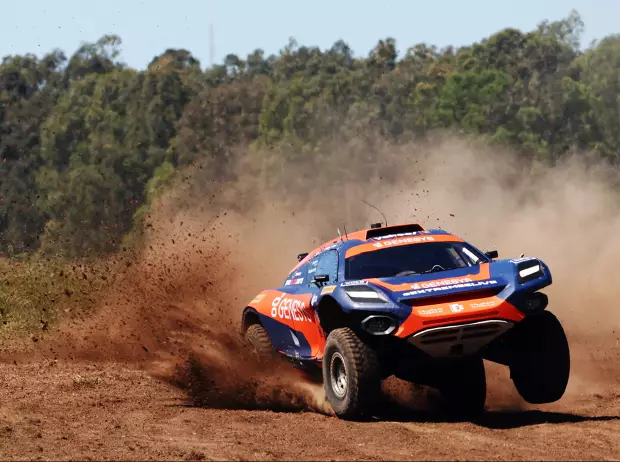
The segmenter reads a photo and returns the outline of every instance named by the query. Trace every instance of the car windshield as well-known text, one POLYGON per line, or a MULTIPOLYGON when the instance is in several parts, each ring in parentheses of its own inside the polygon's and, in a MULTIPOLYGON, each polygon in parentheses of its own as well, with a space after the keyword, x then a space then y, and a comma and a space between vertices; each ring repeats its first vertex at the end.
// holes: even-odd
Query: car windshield
POLYGON ((483 254, 471 246, 461 242, 435 242, 402 246, 390 247, 359 254, 346 259, 345 268, 345 279, 354 279, 381 278, 416 274, 422 274, 435 271, 446 271, 474 265, 488 260, 483 254))

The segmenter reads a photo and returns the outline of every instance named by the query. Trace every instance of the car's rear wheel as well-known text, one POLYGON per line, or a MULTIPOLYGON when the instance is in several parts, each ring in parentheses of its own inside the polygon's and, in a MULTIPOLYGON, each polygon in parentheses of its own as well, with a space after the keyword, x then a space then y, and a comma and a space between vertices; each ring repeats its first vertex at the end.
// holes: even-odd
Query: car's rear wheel
POLYGON ((261 324, 251 324, 244 333, 244 338, 248 346, 257 359, 261 361, 267 361, 271 360, 275 357, 276 351, 266 330, 261 324))
POLYGON ((486 399, 486 375, 483 358, 479 357, 471 357, 443 363, 433 368, 427 384, 438 390, 441 396, 438 405, 440 411, 447 416, 462 419, 472 419, 478 417, 484 412, 486 399))
POLYGON ((337 416, 344 419, 357 419, 368 417, 372 411, 373 406, 380 395, 381 385, 381 380, 379 372, 379 364, 376 352, 366 344, 349 328, 338 328, 329 333, 326 343, 323 360, 323 379, 324 387, 328 400, 337 416))
POLYGON ((568 342, 563 328, 560 322, 552 312, 544 311, 537 315, 526 318, 513 328, 512 334, 512 359, 510 365, 511 377, 517 390, 524 400, 533 404, 540 404, 554 402, 560 399, 566 390, 570 373, 570 354, 568 342))

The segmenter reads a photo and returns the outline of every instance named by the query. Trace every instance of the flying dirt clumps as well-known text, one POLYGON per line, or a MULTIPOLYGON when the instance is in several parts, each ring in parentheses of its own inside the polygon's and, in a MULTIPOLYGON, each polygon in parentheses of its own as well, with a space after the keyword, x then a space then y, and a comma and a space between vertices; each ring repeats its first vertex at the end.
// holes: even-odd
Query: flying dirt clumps
MULTIPOLYGON (((382 209, 391 224, 415 221, 429 228, 438 227, 450 230, 485 250, 498 249, 501 258, 517 257, 521 254, 539 257, 550 266, 555 284, 544 291, 550 296, 549 310, 555 313, 565 326, 571 347, 572 369, 568 392, 559 405, 581 398, 585 384, 593 392, 602 392, 615 385, 620 377, 613 365, 617 361, 620 318, 616 305, 620 290, 614 279, 620 247, 612 238, 620 234, 620 203, 615 186, 620 178, 604 164, 586 156, 577 155, 551 166, 529 163, 510 151, 452 139, 394 146, 378 143, 372 148, 349 143, 345 146, 329 146, 330 151, 294 161, 281 162, 278 168, 263 173, 245 159, 236 166, 236 179, 218 187, 235 206, 228 208, 225 199, 220 202, 220 210, 236 210, 224 217, 220 214, 223 229, 238 233, 238 241, 220 241, 230 251, 229 262, 235 265, 234 292, 250 300, 261 288, 278 286, 295 262, 295 256, 342 232, 366 227, 382 218, 378 212, 365 204, 362 199, 382 209)), ((489 365, 489 403, 513 409, 523 403, 516 393, 505 368, 489 365)), ((197 210, 191 195, 184 195, 182 201, 186 210, 197 210)), ((242 299, 228 305, 240 314, 242 299)))
MULTIPOLYGON (((332 145, 327 152, 270 165, 268 172, 261 170, 263 151, 246 155, 241 162, 230 161, 230 172, 220 182, 200 177, 205 170, 193 169, 152 206, 142 248, 126 271, 115 276, 115 283, 96 294, 100 306, 84 319, 64 325, 55 339, 49 334, 35 347, 42 351, 51 346, 56 357, 139 362, 166 380, 187 390, 190 401, 200 405, 225 407, 324 410, 323 392, 288 368, 258 369, 236 338, 243 308, 261 289, 280 286, 289 270, 296 264, 296 255, 344 232, 367 227, 383 218, 362 199, 382 209, 391 224, 415 221, 427 227, 444 227, 487 251, 496 247, 503 259, 524 254, 542 258, 551 268, 555 284, 545 291, 550 297, 549 309, 557 315, 567 330, 573 359, 568 394, 556 407, 581 398, 584 388, 591 394, 616 386, 620 316, 616 305, 620 291, 615 279, 620 246, 613 237, 620 235, 620 202, 614 185, 617 179, 602 166, 575 158, 551 167, 529 167, 515 154, 452 140, 396 146, 378 143, 372 149, 360 144, 332 145)), ((496 373, 489 367, 490 406, 521 406, 505 368, 496 373)))
POLYGON ((320 384, 312 383, 289 365, 276 360, 270 363, 258 362, 241 340, 230 336, 219 336, 210 347, 190 353, 187 360, 164 372, 156 372, 155 375, 184 390, 187 394, 192 405, 209 408, 254 410, 259 409, 267 409, 275 411, 311 411, 329 414, 333 413, 320 384))
POLYGON ((332 410, 325 399, 322 387, 309 381, 285 364, 257 364, 238 331, 243 307, 253 296, 253 287, 247 285, 248 278, 257 274, 242 268, 248 264, 239 252, 241 239, 233 223, 238 217, 224 213, 221 218, 207 212, 196 215, 186 211, 177 214, 167 214, 165 219, 156 220, 146 235, 142 249, 124 264, 114 265, 115 273, 114 281, 97 294, 100 300, 98 308, 84 318, 75 318, 64 323, 32 352, 35 357, 87 361, 109 361, 130 363, 148 371, 154 376, 187 391, 189 403, 196 406, 241 409, 308 410, 330 414, 332 410))

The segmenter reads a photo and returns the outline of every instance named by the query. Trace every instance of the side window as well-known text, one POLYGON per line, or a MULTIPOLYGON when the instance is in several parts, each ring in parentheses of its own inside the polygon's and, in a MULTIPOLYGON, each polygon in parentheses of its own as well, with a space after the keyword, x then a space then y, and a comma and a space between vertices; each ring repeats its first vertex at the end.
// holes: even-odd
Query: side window
POLYGON ((307 267, 307 274, 306 285, 309 287, 313 287, 312 281, 314 277, 317 273, 319 258, 315 258, 308 262, 307 267))
POLYGON ((338 252, 335 250, 330 250, 319 256, 317 268, 315 274, 324 274, 329 276, 329 280, 328 283, 331 284, 337 282, 338 266, 338 252))

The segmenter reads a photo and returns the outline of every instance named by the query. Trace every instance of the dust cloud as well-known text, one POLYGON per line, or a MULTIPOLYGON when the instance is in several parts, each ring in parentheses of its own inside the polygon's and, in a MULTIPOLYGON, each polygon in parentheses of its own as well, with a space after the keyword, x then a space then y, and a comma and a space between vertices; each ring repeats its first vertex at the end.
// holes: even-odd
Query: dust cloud
MULTIPOLYGON (((546 291, 550 298, 549 308, 564 324, 571 345, 572 373, 566 397, 550 407, 568 406, 595 393, 604 395, 616 385, 620 320, 615 303, 620 293, 615 277, 620 248, 617 179, 604 165, 577 156, 553 167, 529 166, 515 154, 453 138, 400 146, 335 143, 308 157, 290 153, 285 163, 272 153, 242 149, 214 174, 209 164, 191 167, 155 205, 146 220, 143 245, 138 253, 107 265, 115 280, 100 297, 100 309, 94 314, 61 327, 60 334, 44 343, 47 354, 74 359, 142 361, 156 376, 184 389, 195 405, 251 408, 304 409, 330 413, 320 386, 309 382, 288 367, 258 368, 248 357, 238 334, 241 311, 260 289, 279 286, 296 262, 296 255, 342 233, 383 220, 381 215, 362 201, 374 204, 386 215, 389 224, 417 221, 426 227, 447 229, 485 250, 498 249, 502 258, 524 255, 540 257, 550 266, 555 283, 546 291)), ((515 391, 506 369, 489 365, 489 408, 514 409, 526 407, 515 391)))
MULTIPOLYGON (((615 365, 617 360, 620 319, 615 302, 620 294, 620 286, 614 283, 617 272, 617 260, 620 255, 620 244, 615 238, 620 232, 618 177, 603 163, 597 163, 586 157, 575 156, 550 168, 536 167, 529 170, 512 154, 481 147, 466 146, 461 142, 449 141, 417 158, 423 180, 412 185, 406 174, 383 198, 377 198, 381 209, 395 222, 420 220, 424 225, 442 227, 463 237, 484 250, 498 249, 502 259, 522 255, 539 257, 549 265, 553 276, 553 285, 545 290, 550 299, 549 308, 564 325, 571 346, 572 372, 567 393, 561 401, 548 407, 561 407, 574 400, 586 399, 593 394, 604 395, 615 388, 619 378, 615 365), (423 201, 411 200, 406 196, 424 197, 423 201), (419 209, 412 214, 411 207, 419 209)), ((512 387, 507 368, 488 366, 490 393, 488 405, 515 406, 522 402, 512 387)))

